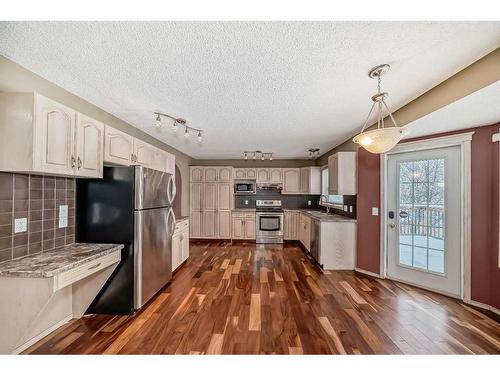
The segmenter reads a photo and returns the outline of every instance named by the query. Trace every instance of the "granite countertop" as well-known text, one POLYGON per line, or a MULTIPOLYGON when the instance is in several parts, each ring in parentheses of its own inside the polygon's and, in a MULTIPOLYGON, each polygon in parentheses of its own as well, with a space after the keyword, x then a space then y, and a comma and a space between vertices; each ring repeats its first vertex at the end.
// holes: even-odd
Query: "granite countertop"
POLYGON ((356 223, 357 221, 356 219, 343 216, 335 214, 328 214, 324 211, 311 209, 312 210, 302 209, 285 209, 285 211, 296 211, 301 212, 315 219, 318 219, 323 222, 351 222, 356 223))
POLYGON ((125 246, 118 244, 106 244, 76 243, 57 249, 37 254, 11 260, 0 263, 0 277, 19 277, 42 278, 48 278, 77 267, 88 262, 116 251, 120 250, 125 246))

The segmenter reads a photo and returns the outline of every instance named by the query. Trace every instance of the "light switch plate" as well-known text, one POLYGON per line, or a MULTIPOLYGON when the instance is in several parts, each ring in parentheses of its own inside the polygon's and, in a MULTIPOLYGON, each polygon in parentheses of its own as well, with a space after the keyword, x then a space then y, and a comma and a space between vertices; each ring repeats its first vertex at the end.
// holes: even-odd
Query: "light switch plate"
POLYGON ((348 206, 347 205, 343 205, 343 209, 346 213, 348 210, 348 206))
POLYGON ((19 218, 15 219, 15 224, 14 233, 19 233, 26 232, 27 230, 27 218, 19 218))
POLYGON ((353 206, 349 206, 349 212, 352 213, 353 211, 353 206))
POLYGON ((372 216, 377 216, 379 215, 379 211, 378 207, 372 207, 372 216))
POLYGON ((312 204, 311 200, 308 200, 308 205, 310 206, 312 204))
POLYGON ((60 205, 59 208, 59 221, 58 226, 59 228, 63 228, 68 226, 68 205, 60 205))

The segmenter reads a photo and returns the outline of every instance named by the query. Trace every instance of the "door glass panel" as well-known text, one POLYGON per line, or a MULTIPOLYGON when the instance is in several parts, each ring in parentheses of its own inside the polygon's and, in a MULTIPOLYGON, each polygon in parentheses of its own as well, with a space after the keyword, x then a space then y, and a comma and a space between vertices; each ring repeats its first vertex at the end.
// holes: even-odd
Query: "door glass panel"
POLYGON ((445 233, 445 158, 438 159, 405 161, 399 163, 399 186, 398 209, 396 216, 398 221, 399 239, 399 264, 433 272, 444 273, 445 233))

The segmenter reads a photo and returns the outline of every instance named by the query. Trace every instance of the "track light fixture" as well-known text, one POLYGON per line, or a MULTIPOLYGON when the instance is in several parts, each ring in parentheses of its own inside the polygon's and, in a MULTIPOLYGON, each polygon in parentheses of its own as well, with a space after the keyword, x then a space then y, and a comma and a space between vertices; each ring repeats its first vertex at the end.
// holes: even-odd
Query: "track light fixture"
POLYGON ((154 125, 157 129, 161 129, 162 125, 163 125, 161 120, 163 116, 173 120, 172 128, 173 132, 177 132, 178 126, 184 126, 184 136, 187 140, 190 136, 190 132, 197 133, 197 140, 200 144, 203 140, 203 130, 192 127, 186 125, 186 120, 182 118, 177 118, 162 112, 153 112, 156 116, 155 124, 154 125))
POLYGON ((262 161, 266 160, 266 158, 271 161, 273 160, 273 153, 271 152, 264 152, 260 151, 256 150, 258 151, 244 151, 243 154, 244 160, 248 160, 249 155, 251 155, 253 160, 255 160, 258 158, 262 161))

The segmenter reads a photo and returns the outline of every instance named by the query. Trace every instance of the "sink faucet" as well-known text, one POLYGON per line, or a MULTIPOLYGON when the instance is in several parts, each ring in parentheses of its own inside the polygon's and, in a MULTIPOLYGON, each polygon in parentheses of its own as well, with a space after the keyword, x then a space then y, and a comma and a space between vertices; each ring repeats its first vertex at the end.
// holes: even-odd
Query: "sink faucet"
POLYGON ((330 206, 328 204, 328 196, 324 194, 320 196, 319 205, 326 207, 326 213, 329 214, 330 210, 330 206))

